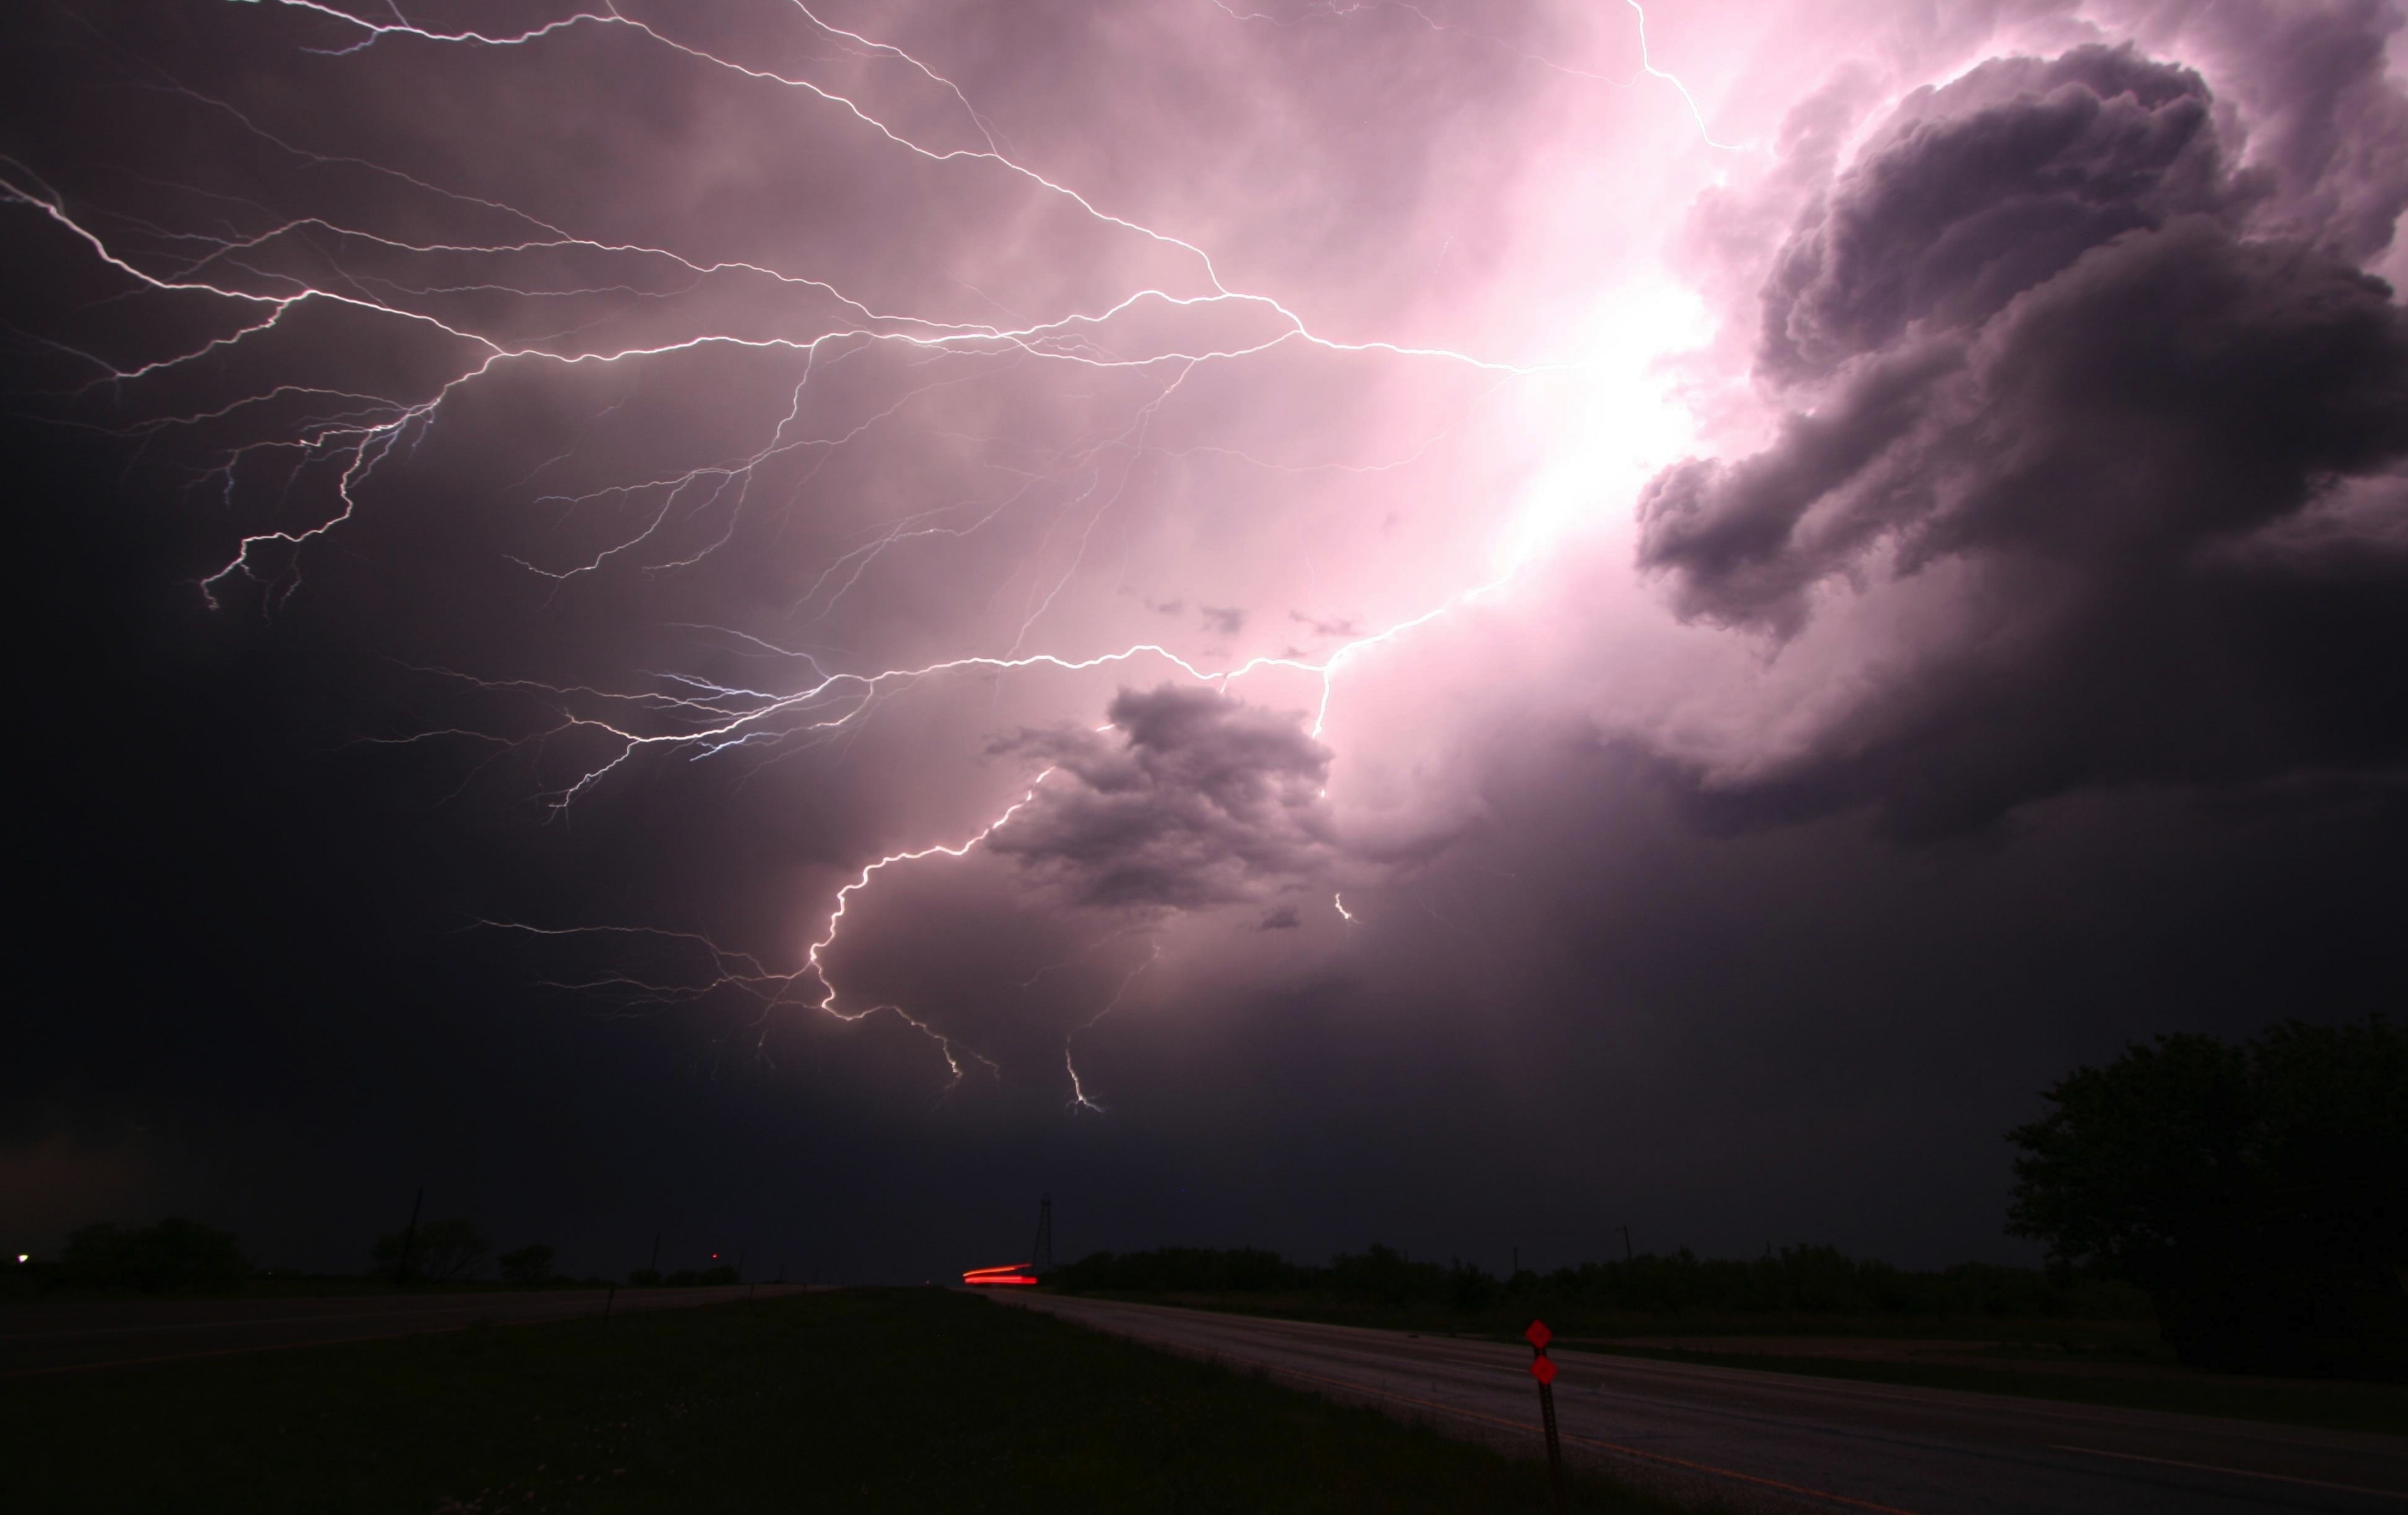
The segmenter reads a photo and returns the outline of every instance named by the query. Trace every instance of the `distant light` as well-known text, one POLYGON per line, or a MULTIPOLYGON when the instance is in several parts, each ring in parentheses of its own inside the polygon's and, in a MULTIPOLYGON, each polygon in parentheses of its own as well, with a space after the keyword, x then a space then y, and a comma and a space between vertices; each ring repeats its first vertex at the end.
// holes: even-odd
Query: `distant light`
POLYGON ((21 1265, 27 1265, 30 1261, 30 1254, 26 1253, 21 1253, 17 1255, 17 1262, 21 1265))

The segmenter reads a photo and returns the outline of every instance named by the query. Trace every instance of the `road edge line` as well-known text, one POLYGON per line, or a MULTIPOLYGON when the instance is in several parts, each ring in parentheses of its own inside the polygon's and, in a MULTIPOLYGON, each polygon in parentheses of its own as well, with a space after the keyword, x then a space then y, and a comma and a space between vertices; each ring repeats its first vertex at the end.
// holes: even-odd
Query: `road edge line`
POLYGON ((2070 1445, 2051 1444, 2050 1450, 2295 1484, 2408 1502, 2408 1493, 2377 1489, 2290 1476, 2070 1445))

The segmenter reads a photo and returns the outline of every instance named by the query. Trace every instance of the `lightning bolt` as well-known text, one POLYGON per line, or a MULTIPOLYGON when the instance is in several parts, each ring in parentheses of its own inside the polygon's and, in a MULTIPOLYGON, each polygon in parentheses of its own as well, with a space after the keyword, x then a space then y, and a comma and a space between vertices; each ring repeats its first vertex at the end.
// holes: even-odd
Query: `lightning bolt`
POLYGON ((1741 146, 1718 141, 1712 135, 1698 102, 1685 84, 1674 75, 1656 66, 1650 54, 1647 39, 1645 12, 1637 0, 1624 0, 1636 18, 1642 72, 1648 76, 1670 83, 1680 94, 1698 128, 1700 137, 1710 146, 1727 151, 1745 150, 1741 146))
POLYGON ((1132 984, 1159 959, 1160 950, 1158 942, 1152 947, 1147 957, 1125 975, 1110 998, 1095 1015, 1064 1036, 1064 1065, 1071 1088, 1070 1109, 1082 1108, 1099 1114, 1105 1113, 1105 1108, 1089 1097, 1075 1063, 1072 1043, 1080 1033, 1093 1027, 1117 1008, 1132 984))
MULTIPOLYGON (((1188 272, 1080 308, 997 323, 882 309, 810 272, 583 234, 551 218, 359 158, 316 153, 161 71, 154 83, 305 165, 348 167, 510 227, 491 240, 411 238, 322 214, 258 219, 250 227, 179 233, 78 208, 28 164, 0 155, 0 203, 37 214, 142 293, 210 301, 226 316, 218 332, 168 355, 122 363, 65 343, 50 346, 92 375, 72 396, 122 398, 255 348, 308 312, 328 309, 373 317, 455 354, 447 378, 417 393, 378 393, 290 380, 216 405, 171 410, 116 428, 134 440, 189 438, 220 448, 202 479, 231 501, 255 473, 285 469, 287 490, 308 470, 327 478, 328 504, 312 523, 249 532, 197 588, 212 607, 240 580, 276 605, 300 590, 303 557, 361 511, 366 486, 425 435, 455 395, 510 368, 627 368, 701 350, 791 355, 800 365, 781 414, 748 452, 596 491, 537 495, 565 511, 611 505, 633 509, 632 525, 595 550, 550 563, 514 559, 526 573, 562 584, 624 562, 664 572, 697 564, 729 542, 769 464, 810 459, 805 478, 951 380, 926 379, 847 426, 820 429, 806 422, 815 381, 871 350, 978 364, 1027 364, 1138 376, 1150 390, 1121 430, 1025 473, 1014 490, 910 514, 831 561, 796 602, 824 620, 882 556, 916 540, 977 534, 1051 479, 1097 474, 1105 455, 1144 452, 1163 407, 1197 371, 1290 350, 1447 365, 1498 385, 1581 368, 1581 362, 1515 362, 1446 348, 1326 335, 1280 297, 1231 287, 1203 245, 1119 213, 1014 154, 956 81, 900 47, 830 23, 798 0, 790 8, 829 43, 910 69, 957 105, 971 145, 924 142, 882 117, 860 95, 724 54, 605 4, 518 30, 448 29, 409 21, 399 5, 371 16, 320 0, 272 1, 357 35, 335 57, 397 43, 434 48, 530 49, 580 30, 621 31, 666 54, 826 106, 841 125, 922 162, 989 171, 1169 255, 1188 272), (535 337, 459 313, 446 299, 483 292, 538 298, 651 293, 660 279, 765 286, 822 318, 804 333, 708 331, 633 345, 586 344, 578 326, 535 337), (621 281, 533 289, 483 275, 408 285, 351 266, 379 258, 493 264, 548 257, 589 257, 627 271, 621 281), (1154 313, 1206 322, 1134 351, 1115 334, 1154 313), (335 276, 307 279, 279 255, 307 246, 335 276), (699 544, 668 545, 673 526, 713 521, 699 544)), ((1315 657, 1287 652, 1207 667, 1152 641, 1079 655, 1025 650, 1128 481, 1125 466, 1115 486, 1090 485, 1076 550, 1047 587, 1036 578, 1017 635, 1000 654, 968 654, 865 672, 826 672, 811 654, 727 628, 710 628, 809 670, 792 687, 757 689, 677 673, 632 692, 424 670, 491 693, 524 694, 564 712, 549 726, 516 741, 464 727, 427 731, 398 740, 466 739, 511 749, 573 735, 600 738, 606 752, 545 796, 557 812, 647 751, 710 757, 744 749, 828 740, 854 727, 882 693, 952 675, 1154 664, 1218 689, 1274 668, 1318 680, 1312 733, 1325 733, 1340 673, 1512 581, 1512 569, 1315 657)), ((957 1083, 965 1056, 993 1065, 898 1005, 848 1006, 825 966, 856 897, 891 867, 969 855, 1037 800, 1050 768, 1014 802, 960 839, 884 853, 837 891, 824 923, 790 973, 694 935, 633 927, 543 927, 496 920, 482 926, 544 936, 628 936, 699 950, 709 968, 695 984, 613 973, 559 985, 673 1004, 724 987, 754 995, 765 1015, 796 1006, 850 1022, 891 1013, 933 1039, 957 1083)), ((1703 136, 1705 117, 1685 85, 1651 60, 1641 6, 1627 0, 1638 19, 1642 71, 1677 88, 1703 136)), ((1160 953, 1157 946, 1073 1036, 1111 1013, 1160 953)), ((1442 433, 1388 463, 1315 465, 1364 472, 1411 467, 1442 433)), ((1088 1095, 1064 1038, 1073 1108, 1101 1109, 1088 1095)))
POLYGON ((821 982, 824 993, 815 1008, 848 1020, 880 1009, 892 1009, 902 1015, 898 1007, 882 1006, 848 1016, 837 1008, 838 989, 825 974, 821 955, 834 945, 853 893, 867 887, 878 873, 890 866, 935 856, 959 859, 1010 821, 1012 817, 1035 800, 1039 789, 1054 769, 1048 769, 1039 775, 1025 793, 976 834, 959 844, 935 846, 891 853, 865 866, 855 879, 839 890, 822 936, 811 944, 806 954, 806 969, 821 982))

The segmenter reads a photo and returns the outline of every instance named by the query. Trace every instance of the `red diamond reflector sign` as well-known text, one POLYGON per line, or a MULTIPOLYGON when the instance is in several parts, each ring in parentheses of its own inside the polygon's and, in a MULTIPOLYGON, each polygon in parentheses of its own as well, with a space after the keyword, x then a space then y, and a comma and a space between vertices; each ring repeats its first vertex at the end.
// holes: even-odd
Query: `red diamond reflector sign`
POLYGON ((1543 1351, 1552 1339, 1552 1333, 1542 1321, 1533 1320, 1524 1334, 1526 1337, 1537 1351, 1543 1351))
POLYGON ((1557 1366, 1550 1357, 1541 1353, 1534 1357, 1530 1366, 1531 1375, 1543 1386, 1550 1385, 1556 1375, 1557 1366))

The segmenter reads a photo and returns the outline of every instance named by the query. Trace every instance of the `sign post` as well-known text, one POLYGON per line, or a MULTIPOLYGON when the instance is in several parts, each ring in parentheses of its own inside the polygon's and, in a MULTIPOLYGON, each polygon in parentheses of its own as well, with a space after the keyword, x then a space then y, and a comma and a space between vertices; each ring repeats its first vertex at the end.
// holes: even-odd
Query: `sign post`
POLYGON ((1530 1365, 1531 1376, 1538 1381, 1546 1447, 1549 1461, 1555 1509, 1561 1515, 1568 1509, 1559 1436, 1551 1384, 1556 1375, 1556 1366, 1546 1351, 1553 1334, 1542 1321, 1534 1319, 1524 1334, 1533 1347, 1534 1356, 1530 1365))

